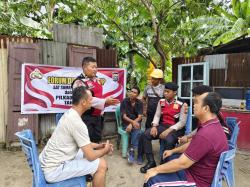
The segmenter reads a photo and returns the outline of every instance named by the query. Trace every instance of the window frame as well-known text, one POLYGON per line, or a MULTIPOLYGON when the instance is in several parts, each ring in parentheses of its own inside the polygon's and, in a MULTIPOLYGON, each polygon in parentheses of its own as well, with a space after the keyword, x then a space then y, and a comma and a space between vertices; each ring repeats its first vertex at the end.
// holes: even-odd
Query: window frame
MULTIPOLYGON (((178 82, 179 88, 177 94, 178 98, 187 100, 188 99, 190 103, 189 107, 190 106, 193 106, 193 95, 191 90, 193 89, 193 84, 198 82, 202 82, 203 85, 209 85, 209 62, 196 62, 198 63, 180 64, 178 66, 178 82), (193 80, 194 78, 193 74, 194 72, 194 66, 198 66, 196 65, 202 65, 203 67, 203 79, 197 80, 193 80), (190 96, 188 97, 183 97, 181 96, 182 90, 182 84, 184 83, 190 83, 190 96), (191 69, 191 75, 190 80, 182 80, 182 71, 183 67, 190 67, 191 69)), ((190 107, 191 113, 193 113, 192 111, 193 107, 190 107)), ((191 125, 192 123, 192 117, 191 119, 191 125)))

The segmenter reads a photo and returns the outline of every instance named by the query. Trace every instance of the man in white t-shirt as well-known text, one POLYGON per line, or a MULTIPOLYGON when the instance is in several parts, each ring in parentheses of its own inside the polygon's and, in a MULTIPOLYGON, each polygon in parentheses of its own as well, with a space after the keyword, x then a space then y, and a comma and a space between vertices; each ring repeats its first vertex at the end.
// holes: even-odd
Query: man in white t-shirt
POLYGON ((86 110, 90 109, 91 105, 92 95, 90 91, 84 87, 78 87, 73 90, 72 99, 72 108, 65 112, 59 121, 57 126, 47 144, 44 149, 41 153, 39 157, 44 174, 47 181, 52 183, 57 182, 71 178, 76 177, 83 176, 89 174, 93 175, 93 187, 105 187, 105 177, 107 169, 107 164, 103 157, 105 154, 112 153, 113 149, 113 145, 108 142, 101 144, 91 143, 86 125, 84 123, 81 118, 81 116, 86 110))

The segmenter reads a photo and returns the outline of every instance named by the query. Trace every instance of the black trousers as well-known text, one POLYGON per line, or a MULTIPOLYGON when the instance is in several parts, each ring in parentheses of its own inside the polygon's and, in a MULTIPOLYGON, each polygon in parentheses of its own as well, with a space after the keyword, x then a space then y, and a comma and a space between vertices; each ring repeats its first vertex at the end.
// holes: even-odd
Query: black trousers
POLYGON ((154 116, 155 113, 151 113, 153 112, 149 113, 151 112, 147 112, 147 116, 145 124, 145 128, 148 129, 152 127, 152 124, 151 126, 154 116))
POLYGON ((82 118, 83 121, 86 125, 88 129, 88 131, 91 142, 98 143, 100 142, 102 138, 103 124, 103 117, 101 116, 84 115, 83 115, 82 118))
MULTIPOLYGON (((139 142, 138 148, 139 154, 152 154, 153 152, 152 146, 152 142, 150 141, 154 140, 159 139, 159 135, 168 128, 169 128, 169 126, 161 125, 158 126, 157 127, 157 136, 154 137, 150 135, 151 128, 147 129, 141 136, 139 142)), ((185 131, 185 128, 182 129, 177 131, 173 131, 170 133, 168 135, 165 139, 161 140, 162 142, 163 140, 164 150, 169 150, 174 148, 178 141, 178 137, 183 136, 185 131)))
POLYGON ((148 97, 147 110, 147 118, 145 123, 145 127, 146 129, 151 128, 151 125, 156 111, 158 103, 160 99, 160 97, 148 97))

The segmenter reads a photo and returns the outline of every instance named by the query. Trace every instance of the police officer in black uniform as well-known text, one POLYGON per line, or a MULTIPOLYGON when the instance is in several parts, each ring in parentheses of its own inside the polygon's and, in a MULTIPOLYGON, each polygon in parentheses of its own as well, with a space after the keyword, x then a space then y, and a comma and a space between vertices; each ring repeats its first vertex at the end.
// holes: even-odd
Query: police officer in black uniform
POLYGON ((158 102, 164 95, 164 86, 161 82, 163 78, 163 71, 160 69, 154 69, 152 73, 150 74, 151 80, 151 85, 148 85, 144 90, 143 98, 145 102, 146 100, 147 106, 147 110, 146 114, 147 118, 146 120, 145 127, 146 129, 151 128, 151 124, 153 120, 156 110, 158 102))
POLYGON ((100 82, 100 81, 96 75, 97 73, 97 63, 95 59, 91 57, 85 57, 82 62, 82 65, 83 73, 76 78, 73 82, 72 85, 73 90, 75 87, 84 86, 90 89, 92 93, 93 97, 92 104, 92 108, 84 113, 82 116, 82 119, 86 125, 88 129, 91 142, 99 143, 101 140, 102 133, 103 127, 103 121, 102 116, 103 110, 105 106, 114 105, 118 104, 120 101, 116 99, 110 97, 106 98, 102 98, 102 86, 100 82))

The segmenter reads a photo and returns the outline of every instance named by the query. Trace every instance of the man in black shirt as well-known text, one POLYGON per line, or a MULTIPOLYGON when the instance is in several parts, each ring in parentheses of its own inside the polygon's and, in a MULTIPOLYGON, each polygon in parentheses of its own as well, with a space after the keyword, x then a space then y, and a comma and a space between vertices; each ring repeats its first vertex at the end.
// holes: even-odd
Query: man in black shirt
POLYGON ((143 103, 138 99, 137 98, 140 93, 140 89, 137 87, 133 87, 129 93, 129 97, 126 98, 122 101, 120 109, 121 109, 121 113, 123 128, 127 132, 131 134, 131 144, 130 149, 128 155, 128 162, 133 164, 134 160, 134 155, 135 149, 139 148, 138 147, 138 144, 139 138, 141 134, 141 124, 143 112, 143 103))

